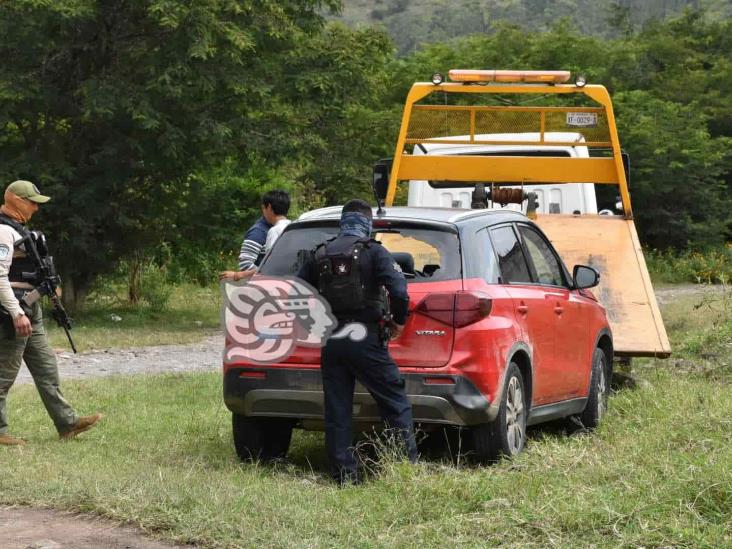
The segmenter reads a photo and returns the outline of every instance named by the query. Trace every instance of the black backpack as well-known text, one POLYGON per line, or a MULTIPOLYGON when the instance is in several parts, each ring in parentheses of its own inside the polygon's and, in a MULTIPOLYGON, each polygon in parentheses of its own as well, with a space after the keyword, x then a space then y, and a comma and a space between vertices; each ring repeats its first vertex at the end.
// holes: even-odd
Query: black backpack
POLYGON ((331 240, 318 246, 315 251, 315 259, 318 275, 318 290, 330 304, 331 310, 335 313, 362 309, 370 305, 380 305, 380 295, 373 295, 372 284, 368 284, 362 279, 361 264, 361 257, 365 249, 369 247, 372 241, 368 237, 356 241, 351 248, 339 253, 328 252, 328 244, 331 240))

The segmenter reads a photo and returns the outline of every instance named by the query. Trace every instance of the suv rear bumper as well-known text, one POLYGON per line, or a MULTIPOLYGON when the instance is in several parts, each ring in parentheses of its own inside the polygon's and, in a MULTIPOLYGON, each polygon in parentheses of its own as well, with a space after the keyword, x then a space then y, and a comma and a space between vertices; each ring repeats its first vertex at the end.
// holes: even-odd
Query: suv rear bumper
MULTIPOLYGON (((248 416, 271 417, 288 417, 306 420, 323 420, 324 410, 321 374, 319 369, 296 369, 286 368, 258 369, 233 367, 224 374, 224 398, 227 408, 232 412, 248 416), (241 377, 241 373, 255 375, 260 377, 241 377)), ((406 391, 413 408, 413 420, 418 423, 460 425, 473 425, 492 421, 497 416, 497 407, 492 407, 487 399, 469 379, 458 375, 404 373, 406 391), (434 383, 426 383, 428 378, 434 383), (445 380, 440 383, 435 380, 445 380)), ((354 396, 354 422, 379 422, 381 418, 377 405, 370 395, 361 384, 357 383, 354 396)))

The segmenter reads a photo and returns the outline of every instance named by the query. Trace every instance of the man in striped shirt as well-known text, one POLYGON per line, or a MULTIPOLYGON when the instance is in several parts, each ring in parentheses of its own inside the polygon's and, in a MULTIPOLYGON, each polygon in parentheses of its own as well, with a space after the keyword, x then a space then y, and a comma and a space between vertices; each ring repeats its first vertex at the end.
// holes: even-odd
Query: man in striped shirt
MULTIPOLYGON (((280 190, 273 190, 263 194, 261 206, 262 216, 247 232, 244 238, 239 256, 238 271, 225 271, 220 274, 220 279, 234 281, 251 276, 255 271, 266 251, 268 233, 273 226, 281 223, 289 211, 290 199, 287 192, 280 190)), ((270 246, 274 243, 274 239, 270 239, 270 246)))

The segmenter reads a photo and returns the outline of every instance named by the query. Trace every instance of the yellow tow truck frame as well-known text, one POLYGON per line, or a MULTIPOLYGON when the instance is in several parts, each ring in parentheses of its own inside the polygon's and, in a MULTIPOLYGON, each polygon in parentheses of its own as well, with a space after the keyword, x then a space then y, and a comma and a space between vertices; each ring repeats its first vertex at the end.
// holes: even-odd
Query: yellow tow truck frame
POLYGON ((623 215, 579 215, 541 214, 535 219, 568 265, 583 264, 595 267, 601 274, 601 282, 595 293, 606 309, 614 337, 615 354, 619 357, 646 356, 668 358, 671 349, 635 228, 628 184, 610 95, 603 85, 565 84, 570 74, 564 71, 450 71, 451 82, 445 82, 435 74, 432 82, 415 83, 408 92, 391 169, 385 203, 387 207, 393 204, 398 182, 415 180, 484 183, 494 186, 582 183, 617 185, 623 208, 623 215), (408 148, 428 143, 467 145, 579 146, 610 151, 609 155, 584 158, 560 156, 504 156, 412 154, 408 148), (595 103, 591 106, 546 106, 446 104, 419 104, 425 98, 440 93, 463 99, 465 94, 480 94, 560 96, 585 96, 595 103), (498 133, 536 135, 536 140, 506 141, 487 138, 498 133), (579 133, 582 139, 576 142, 552 141, 551 137, 567 131, 579 133), (580 121, 570 126, 570 118, 580 121))

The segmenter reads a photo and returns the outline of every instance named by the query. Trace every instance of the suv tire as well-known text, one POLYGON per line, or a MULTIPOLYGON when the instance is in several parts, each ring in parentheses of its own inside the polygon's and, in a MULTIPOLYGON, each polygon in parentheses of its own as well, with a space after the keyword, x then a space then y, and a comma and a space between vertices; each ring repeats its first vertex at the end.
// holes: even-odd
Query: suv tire
POLYGON ((608 400, 610 389, 609 371, 607 358, 604 352, 597 347, 594 352, 593 357, 590 387, 586 406, 579 418, 585 428, 592 429, 597 427, 606 413, 608 406, 608 400))
POLYGON ((507 369, 505 387, 501 399, 498 416, 492 423, 480 425, 471 428, 475 453, 479 461, 486 462, 494 462, 502 456, 511 457, 516 455, 522 451, 526 442, 526 426, 528 414, 528 410, 524 380, 518 366, 512 362, 507 369))
POLYGON ((232 414, 232 422, 234 443, 237 454, 241 460, 246 461, 252 460, 271 461, 285 458, 289 449, 293 427, 293 421, 286 418, 271 418, 249 417, 238 414, 232 414))

